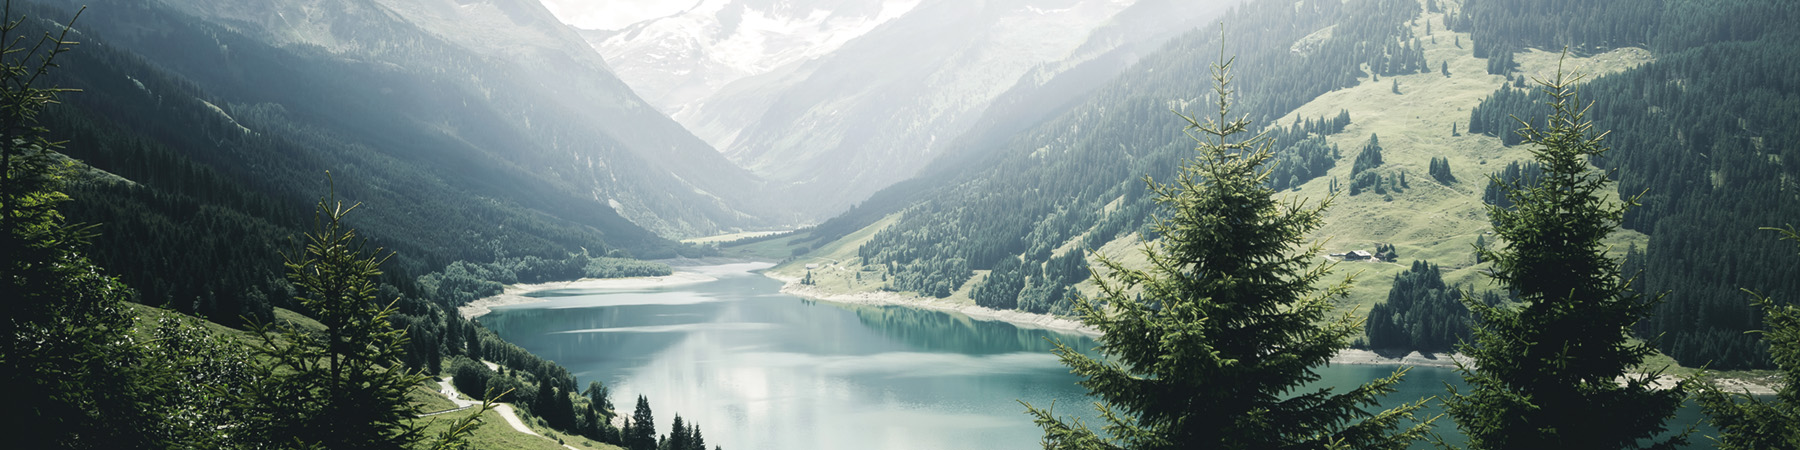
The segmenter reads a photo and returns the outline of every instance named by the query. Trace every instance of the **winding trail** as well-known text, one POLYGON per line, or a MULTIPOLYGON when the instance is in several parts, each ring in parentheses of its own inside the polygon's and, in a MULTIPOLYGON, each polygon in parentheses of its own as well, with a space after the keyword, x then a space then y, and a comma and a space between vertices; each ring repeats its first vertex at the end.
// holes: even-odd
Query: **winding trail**
MULTIPOLYGON (((482 402, 469 399, 460 394, 454 387, 452 383, 453 377, 443 377, 439 382, 440 388, 439 392, 459 407, 454 409, 423 414, 418 417, 423 417, 466 410, 482 404, 482 402)), ((529 428, 518 416, 510 403, 497 403, 495 410, 515 431, 545 439, 549 439, 529 428)), ((562 447, 572 450, 582 450, 571 446, 562 443, 562 447)), ((498 366, 493 363, 482 361, 491 367, 498 366)))
POLYGON ((518 432, 538 436, 542 436, 529 428, 518 418, 510 404, 502 403, 497 405, 496 409, 509 425, 518 432))

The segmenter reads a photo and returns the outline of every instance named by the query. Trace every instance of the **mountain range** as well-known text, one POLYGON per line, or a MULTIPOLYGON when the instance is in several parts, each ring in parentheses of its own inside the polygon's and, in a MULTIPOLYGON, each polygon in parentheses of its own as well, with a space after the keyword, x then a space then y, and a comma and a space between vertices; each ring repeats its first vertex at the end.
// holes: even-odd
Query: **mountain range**
POLYGON ((678 14, 634 24, 622 30, 583 32, 629 85, 736 162, 768 180, 795 205, 801 217, 816 220, 837 213, 882 188, 911 177, 965 134, 985 123, 1008 122, 1008 116, 1038 114, 1028 108, 1058 106, 1056 102, 1026 102, 1003 96, 1012 90, 1041 88, 1057 81, 1052 99, 1081 94, 1131 63, 1132 59, 1229 4, 1225 2, 1086 0, 1030 1, 874 1, 782 2, 712 0, 678 14))

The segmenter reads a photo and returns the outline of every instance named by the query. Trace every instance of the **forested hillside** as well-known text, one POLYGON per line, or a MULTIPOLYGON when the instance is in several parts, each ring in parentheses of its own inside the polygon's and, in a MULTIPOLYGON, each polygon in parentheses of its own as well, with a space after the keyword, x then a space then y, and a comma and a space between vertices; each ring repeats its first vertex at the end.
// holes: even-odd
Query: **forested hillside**
MULTIPOLYGON (((661 257, 694 252, 641 228, 566 180, 538 175, 533 167, 549 163, 513 144, 543 139, 523 129, 508 127, 500 109, 471 103, 472 95, 450 75, 427 75, 379 61, 344 58, 313 46, 273 47, 253 38, 185 15, 138 2, 100 3, 78 22, 83 44, 45 81, 81 91, 48 110, 43 118, 56 138, 72 142, 64 153, 108 174, 69 187, 76 201, 66 207, 71 220, 101 225, 94 258, 140 291, 144 301, 234 324, 240 316, 266 317, 270 306, 288 306, 277 250, 290 250, 287 237, 307 225, 300 212, 325 188, 328 170, 340 195, 367 204, 370 213, 350 218, 376 244, 399 252, 389 264, 388 283, 406 290, 411 279, 458 261, 487 262, 523 257, 563 260, 571 255, 661 257)), ((596 161, 649 177, 656 175, 628 152, 583 156, 596 161)), ((60 8, 14 7, 38 18, 60 8)))
MULTIPOLYGON (((1603 23, 1634 23, 1654 32, 1627 40, 1663 53, 1657 61, 1634 70, 1597 79, 1585 86, 1583 94, 1596 103, 1592 115, 1598 128, 1613 130, 1609 141, 1618 151, 1594 163, 1615 172, 1622 194, 1643 194, 1642 205, 1627 215, 1623 226, 1650 235, 1649 246, 1634 263, 1644 271, 1640 285, 1648 293, 1668 292, 1666 302, 1637 331, 1642 336, 1659 336, 1658 348, 1686 365, 1730 369, 1771 367, 1766 345, 1747 330, 1762 329, 1762 315, 1739 289, 1782 294, 1800 292, 1800 259, 1784 251, 1775 234, 1759 230, 1800 221, 1800 169, 1790 162, 1800 155, 1800 129, 1788 119, 1800 114, 1800 82, 1791 63, 1800 57, 1800 35, 1790 25, 1800 18, 1792 4, 1749 1, 1727 2, 1614 2, 1598 20, 1603 23)), ((1501 137, 1517 126, 1508 116, 1542 117, 1541 96, 1524 89, 1502 87, 1473 111, 1468 130, 1501 137)), ((1493 19, 1499 23, 1543 25, 1484 27, 1481 20, 1473 21, 1474 33, 1509 43, 1547 34, 1561 36, 1580 25, 1501 15, 1493 19)), ((1487 15, 1515 11, 1515 4, 1482 0, 1487 15)), ((1567 39, 1541 44, 1569 44, 1567 39)))
MULTIPOLYGON (((1023 258, 1024 277, 1037 281, 1017 284, 1009 262, 992 278, 1013 293, 998 294, 999 284, 980 290, 992 303, 1025 305, 1036 311, 1066 311, 1066 298, 1057 295, 1044 302, 1008 300, 1032 289, 1049 292, 1052 277, 1069 285, 1082 280, 1065 277, 1034 276, 1050 257, 1069 253, 1069 249, 1096 248, 1118 237, 1143 231, 1154 205, 1140 177, 1164 178, 1192 145, 1179 134, 1170 110, 1207 101, 1192 82, 1218 54, 1220 31, 1215 24, 1181 36, 1103 88, 1068 113, 1020 133, 988 157, 970 158, 983 164, 911 197, 918 203, 892 202, 879 193, 870 203, 891 208, 879 215, 868 209, 851 212, 866 221, 905 208, 898 221, 878 233, 857 252, 863 263, 890 275, 893 288, 943 297, 963 288, 974 271, 994 269, 1010 258, 1023 258)), ((1422 5, 1411 1, 1352 2, 1250 3, 1228 15, 1227 47, 1240 58, 1239 76, 1259 81, 1244 84, 1242 111, 1265 124, 1324 92, 1355 85, 1359 78, 1428 72, 1412 28, 1400 26, 1421 11, 1422 5)), ((1342 130, 1356 118, 1348 113, 1300 119, 1273 129, 1283 173, 1269 182, 1285 189, 1323 174, 1342 152, 1319 139, 1342 130)), ((844 231, 828 221, 814 235, 844 231)))
MULTIPOLYGON (((1582 90, 1598 129, 1612 130, 1611 153, 1594 163, 1614 172, 1621 196, 1644 195, 1613 242, 1620 256, 1630 243, 1646 250, 1631 253, 1632 266, 1646 269, 1638 285, 1647 292, 1669 292, 1666 303, 1636 331, 1685 365, 1725 368, 1769 367, 1752 330, 1760 327, 1760 316, 1740 290, 1793 292, 1799 262, 1759 228, 1800 221, 1790 160, 1795 81, 1786 66, 1797 46, 1786 24, 1800 20, 1791 4, 1768 1, 1699 2, 1657 1, 1564 2, 1484 0, 1462 2, 1369 0, 1345 2, 1250 2, 1226 17, 1226 52, 1238 57, 1239 109, 1282 141, 1269 183, 1314 199, 1333 192, 1340 196, 1322 233, 1332 251, 1362 249, 1397 256, 1399 264, 1373 263, 1353 291, 1352 304, 1366 312, 1398 282, 1415 291, 1419 275, 1399 275, 1414 261, 1430 258, 1446 289, 1468 288, 1496 303, 1507 296, 1478 281, 1482 266, 1471 246, 1491 242, 1481 205, 1507 202, 1485 178, 1531 181, 1536 166, 1521 163, 1513 116, 1542 121, 1546 113, 1525 87, 1529 78, 1555 72, 1562 48, 1571 50, 1565 68, 1591 74, 1582 90), (1348 127, 1329 116, 1343 107, 1348 127)), ((1190 147, 1167 111, 1206 101, 1194 80, 1219 45, 1216 25, 1182 36, 1073 108, 1011 138, 988 155, 955 160, 961 168, 895 186, 841 217, 787 239, 797 248, 830 249, 797 258, 857 271, 862 282, 848 288, 898 290, 1005 309, 1060 313, 1054 294, 1074 291, 1082 277, 1058 276, 1057 264, 1091 249, 1131 259, 1131 242, 1155 239, 1145 227, 1153 210, 1140 176, 1161 180, 1190 147)), ((1405 294, 1405 302, 1381 308, 1382 342, 1417 349, 1446 349, 1463 314, 1438 307, 1442 294, 1405 294)))
MULTIPOLYGON (((545 24, 528 22, 493 24, 485 39, 453 39, 444 19, 412 10, 431 11, 438 0, 260 3, 185 0, 164 2, 105 1, 96 3, 82 30, 110 47, 142 58, 169 75, 201 87, 206 99, 255 135, 283 132, 304 135, 310 147, 362 146, 370 152, 353 152, 341 158, 393 158, 458 190, 563 215, 560 210, 607 208, 667 238, 700 235, 723 229, 773 223, 775 212, 761 193, 761 182, 641 102, 595 58, 536 51, 522 44, 515 52, 484 52, 483 42, 506 44, 522 29, 545 24), (305 19, 269 20, 280 12, 305 19)), ((571 32, 574 50, 586 50, 571 32)), ((174 93, 148 92, 147 96, 170 96, 174 93)))

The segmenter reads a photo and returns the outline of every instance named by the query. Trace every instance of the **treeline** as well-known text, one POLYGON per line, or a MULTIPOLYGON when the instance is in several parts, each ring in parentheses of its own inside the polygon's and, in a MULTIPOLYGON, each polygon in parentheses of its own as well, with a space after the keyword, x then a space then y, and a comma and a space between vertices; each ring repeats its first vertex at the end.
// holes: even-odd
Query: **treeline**
POLYGON ((1590 53, 1621 47, 1644 46, 1652 41, 1664 12, 1664 0, 1612 0, 1573 2, 1550 0, 1465 0, 1460 10, 1447 15, 1448 26, 1455 31, 1471 33, 1475 58, 1501 57, 1527 48, 1560 49, 1566 46, 1578 53, 1590 53))
POLYGON ((1462 304, 1460 291, 1445 284, 1438 266, 1422 260, 1415 260, 1409 269, 1396 275, 1386 301, 1375 305, 1370 310, 1365 325, 1368 347, 1376 349, 1403 349, 1427 352, 1451 352, 1460 343, 1471 342, 1468 308, 1462 304))
MULTIPOLYGON (((1780 297, 1800 290, 1800 262, 1758 228, 1791 222, 1800 215, 1791 180, 1800 178, 1792 159, 1800 156, 1788 142, 1800 142, 1800 129, 1778 118, 1800 114, 1795 61, 1800 61, 1800 37, 1790 28, 1764 26, 1773 20, 1793 24, 1800 16, 1790 5, 1767 1, 1731 1, 1701 9, 1686 2, 1670 2, 1652 39, 1653 47, 1673 50, 1640 68, 1598 78, 1583 86, 1583 95, 1597 103, 1592 113, 1597 128, 1613 130, 1607 143, 1618 150, 1592 162, 1612 171, 1622 196, 1642 195, 1642 206, 1626 213, 1622 226, 1648 234, 1651 242, 1640 258, 1643 275, 1638 285, 1644 293, 1669 293, 1654 315, 1635 330, 1640 336, 1663 336, 1655 342, 1660 350, 1686 365, 1724 369, 1771 368, 1766 345, 1744 331, 1761 328, 1761 315, 1744 301, 1737 289, 1748 288, 1780 297), (1720 31, 1698 42, 1693 30, 1720 31), (1726 31, 1741 19, 1745 28, 1726 31)), ((1503 87, 1471 113, 1470 131, 1509 136, 1506 130, 1517 127, 1508 116, 1542 117, 1541 95, 1503 87)), ((1531 177, 1531 167, 1516 172, 1510 165, 1502 178, 1531 177)), ((1492 186, 1483 198, 1491 203, 1506 201, 1492 186)))
POLYGON ((1532 48, 1554 51, 1567 47, 1579 54, 1588 54, 1623 47, 1644 47, 1659 53, 1672 53, 1720 42, 1754 41, 1770 33, 1791 29, 1794 12, 1791 5, 1781 1, 1747 0, 1696 1, 1688 0, 1611 0, 1572 2, 1552 0, 1465 0, 1461 8, 1448 14, 1446 19, 1451 30, 1470 33, 1476 58, 1488 58, 1532 48))
POLYGON ((1478 133, 1500 138, 1503 144, 1507 146, 1518 145, 1522 139, 1516 131, 1523 127, 1522 120, 1531 127, 1541 129, 1544 125, 1544 109, 1542 96, 1531 89, 1502 86, 1498 90, 1472 109, 1467 131, 1472 134, 1478 133))

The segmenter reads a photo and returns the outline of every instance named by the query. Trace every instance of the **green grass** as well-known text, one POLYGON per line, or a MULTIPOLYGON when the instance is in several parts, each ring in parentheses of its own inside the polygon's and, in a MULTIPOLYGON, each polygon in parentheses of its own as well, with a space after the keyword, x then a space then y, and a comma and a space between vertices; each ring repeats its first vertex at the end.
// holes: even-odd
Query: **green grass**
POLYGON ((880 273, 872 268, 865 270, 857 251, 863 244, 871 240, 875 234, 898 221, 902 213, 895 213, 885 217, 871 225, 837 240, 819 245, 803 255, 769 269, 770 273, 783 277, 801 278, 806 274, 808 263, 819 266, 812 271, 818 287, 836 292, 865 292, 879 289, 883 284, 880 280, 880 273), (861 282, 856 281, 858 272, 863 274, 861 282))
MULTIPOLYGON (((484 424, 474 434, 471 448, 488 449, 527 449, 566 450, 554 440, 520 433, 510 427, 496 412, 490 411, 483 415, 484 424)), ((441 411, 455 408, 455 404, 437 392, 439 385, 435 379, 428 379, 408 392, 407 399, 423 412, 441 411)), ((141 304, 126 303, 136 317, 136 323, 131 332, 136 339, 147 339, 160 318, 184 315, 178 312, 141 304)), ((536 423, 530 423, 539 434, 546 436, 561 436, 565 444, 584 450, 613 450, 619 447, 600 444, 580 436, 567 436, 536 423)), ((248 332, 200 319, 200 325, 212 334, 229 338, 241 343, 252 337, 248 332)), ((450 422, 465 416, 464 412, 444 414, 420 419, 422 424, 427 426, 427 436, 432 436, 446 428, 450 422)), ((275 312, 276 320, 296 323, 305 328, 323 329, 318 322, 289 310, 277 308, 275 312)))
MULTIPOLYGON (((1465 132, 1470 110, 1505 81, 1503 76, 1486 74, 1485 60, 1473 58, 1468 34, 1460 34, 1464 48, 1455 48, 1453 35, 1445 30, 1441 13, 1426 13, 1413 31, 1424 39, 1426 59, 1433 68, 1447 60, 1452 77, 1445 77, 1438 71, 1373 80, 1365 78, 1358 86, 1329 92, 1274 122, 1288 124, 1298 117, 1330 116, 1347 109, 1353 121, 1343 132, 1326 138, 1341 149, 1343 158, 1327 175, 1304 184, 1293 196, 1314 203, 1326 197, 1332 177, 1347 187, 1353 159, 1372 134, 1379 135, 1385 164, 1376 170, 1383 173, 1405 172, 1411 188, 1389 200, 1368 192, 1352 197, 1342 191, 1326 214, 1325 225, 1314 237, 1327 239, 1325 249, 1328 253, 1373 248, 1376 243, 1394 244, 1400 257, 1397 263, 1344 263, 1337 266, 1339 275, 1359 275, 1344 306, 1362 311, 1385 299, 1393 276, 1407 268, 1412 260, 1425 259, 1444 267, 1446 281, 1480 291, 1494 288, 1475 270, 1471 247, 1477 236, 1491 229, 1480 195, 1486 186, 1486 176, 1512 162, 1530 158, 1524 147, 1503 147, 1498 138, 1481 135, 1450 136, 1452 124, 1465 132), (1430 177, 1426 169, 1432 157, 1447 157, 1458 182, 1443 186, 1430 177), (1437 42, 1432 44, 1423 27, 1430 23, 1437 42), (1394 79, 1399 80, 1401 95, 1391 92, 1394 79)), ((1593 76, 1632 68, 1650 60, 1646 50, 1627 48, 1583 58, 1570 57, 1564 67, 1593 76)), ((1542 77, 1554 75, 1560 55, 1533 50, 1517 56, 1523 74, 1542 77)), ((1648 238, 1639 233, 1621 230, 1608 240, 1621 253, 1629 242, 1643 247, 1648 238)))
MULTIPOLYGON (((470 444, 469 448, 478 449, 544 450, 567 450, 554 439, 521 433, 513 429, 497 411, 487 411, 480 416, 482 423, 469 439, 470 444)), ((463 413, 453 413, 426 418, 425 435, 433 437, 447 429, 451 423, 464 417, 463 413)), ((618 447, 594 443, 586 438, 564 436, 563 439, 565 444, 582 449, 605 450, 619 449, 618 447)))
POLYGON ((428 379, 408 392, 407 399, 413 404, 418 407, 419 411, 427 413, 447 410, 456 408, 456 404, 448 399, 438 392, 439 385, 435 379, 428 379))

